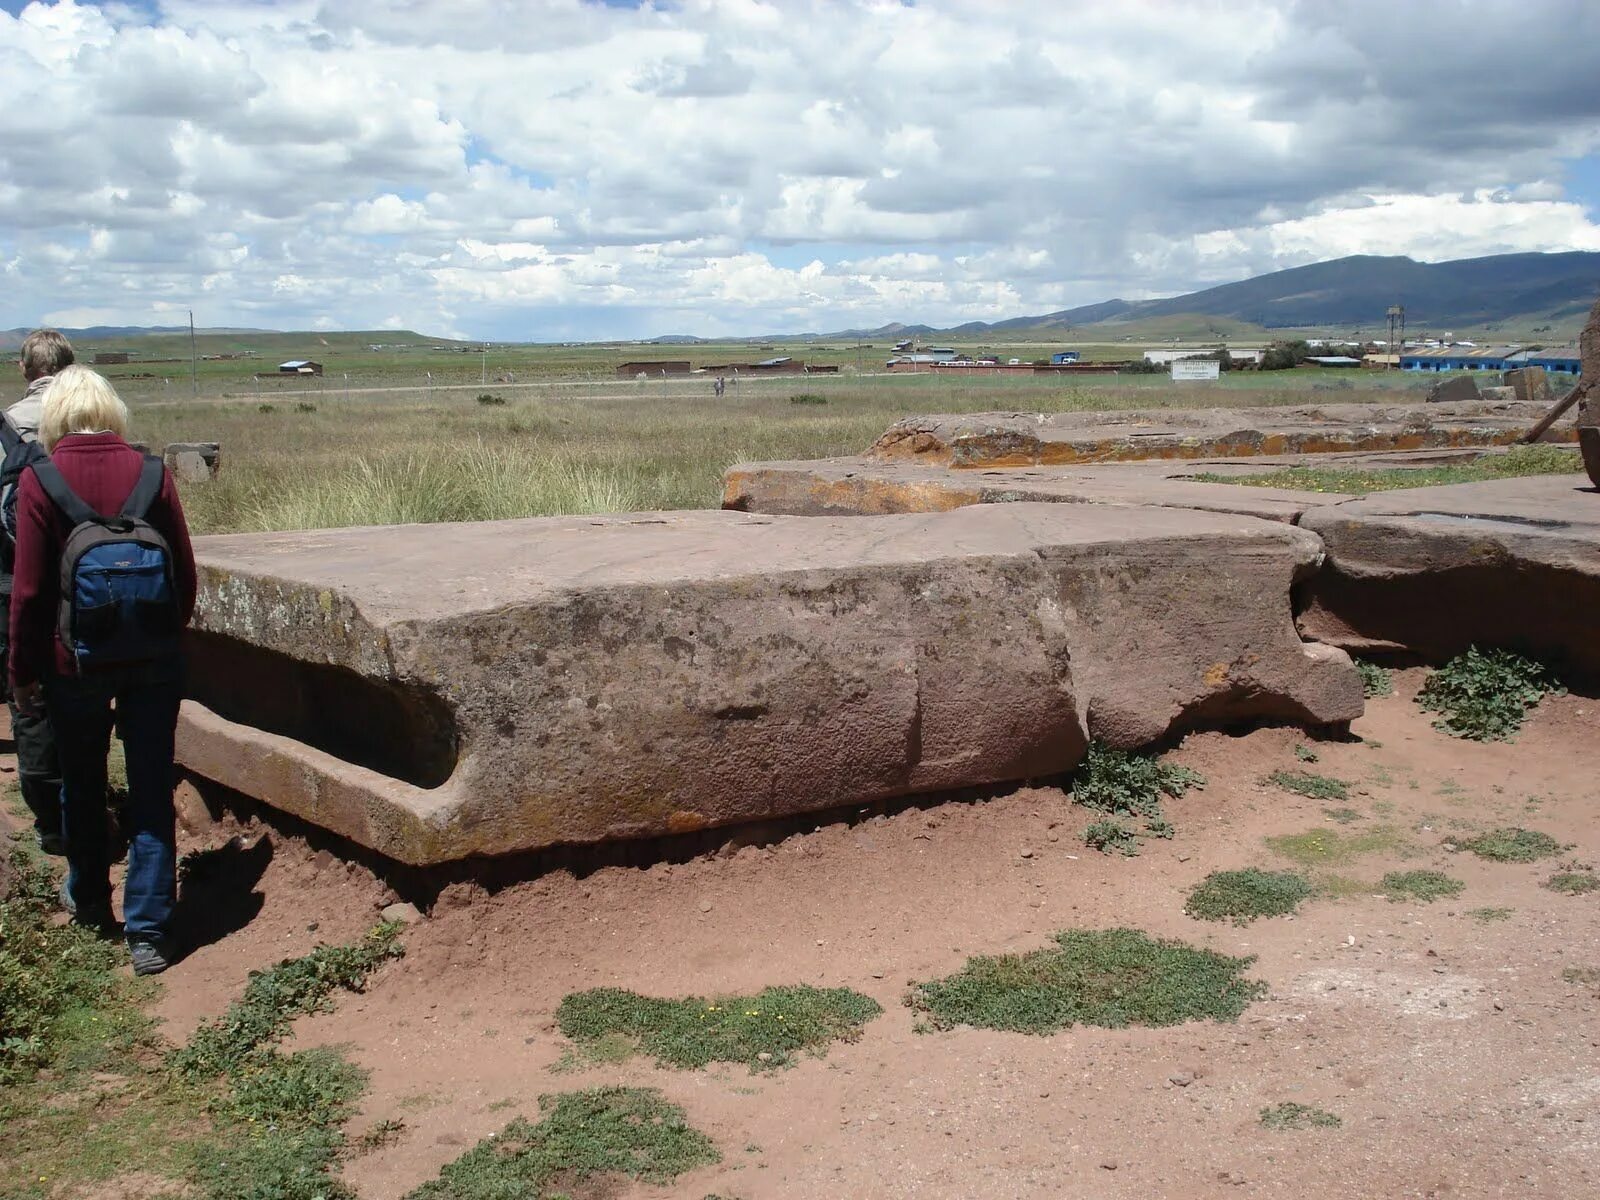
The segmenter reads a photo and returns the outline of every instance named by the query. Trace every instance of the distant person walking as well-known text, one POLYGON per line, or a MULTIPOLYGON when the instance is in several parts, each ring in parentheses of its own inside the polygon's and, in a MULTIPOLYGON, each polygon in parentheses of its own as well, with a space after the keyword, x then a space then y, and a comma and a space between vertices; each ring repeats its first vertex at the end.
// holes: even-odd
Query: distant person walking
POLYGON ((129 841, 123 900, 124 930, 136 974, 164 971, 175 956, 170 925, 175 901, 174 735, 181 693, 180 633, 192 614, 197 589, 192 547, 175 484, 158 458, 144 456, 127 444, 128 410, 106 379, 78 365, 60 371, 45 395, 38 436, 53 458, 24 471, 17 489, 17 543, 11 613, 11 684, 17 707, 33 715, 47 709, 60 751, 68 874, 61 898, 76 922, 104 929, 112 927, 106 811, 106 762, 113 722, 124 745, 130 789, 123 822, 129 841))
MULTIPOLYGON (((44 395, 56 374, 76 361, 69 339, 55 330, 41 329, 27 335, 19 352, 19 366, 27 386, 23 398, 0 415, 0 547, 0 601, 9 611, 15 549, 15 489, 22 473, 34 458, 46 455, 37 440, 44 395)), ((0 682, 9 703, 13 741, 16 749, 20 790, 34 820, 36 842, 43 852, 58 855, 64 853, 61 801, 61 772, 55 743, 47 716, 25 712, 10 698, 8 662, 9 653, 8 620, 0 619, 0 670, 6 670, 0 682)))

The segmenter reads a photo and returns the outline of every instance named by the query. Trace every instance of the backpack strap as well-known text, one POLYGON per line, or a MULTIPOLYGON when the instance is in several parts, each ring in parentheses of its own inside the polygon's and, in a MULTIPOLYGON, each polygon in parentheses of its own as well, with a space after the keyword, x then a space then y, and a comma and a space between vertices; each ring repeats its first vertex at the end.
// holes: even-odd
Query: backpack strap
POLYGON ((8 458, 25 440, 8 414, 0 413, 0 454, 8 458))
POLYGON ((90 522, 100 522, 103 518, 86 504, 71 488, 54 464, 47 458, 42 458, 29 466, 46 494, 74 526, 90 522))
POLYGON ((153 455, 145 455, 141 471, 135 486, 120 510, 120 516, 130 519, 143 519, 159 495, 165 483, 165 465, 162 459, 153 455))

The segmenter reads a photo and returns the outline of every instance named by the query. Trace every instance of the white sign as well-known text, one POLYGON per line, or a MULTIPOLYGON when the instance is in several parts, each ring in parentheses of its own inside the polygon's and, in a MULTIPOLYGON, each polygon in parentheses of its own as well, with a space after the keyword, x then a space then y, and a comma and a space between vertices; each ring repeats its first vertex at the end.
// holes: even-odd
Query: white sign
POLYGON ((1215 381, 1219 379, 1221 363, 1215 360, 1191 359, 1181 359, 1171 362, 1171 378, 1175 381, 1215 381))

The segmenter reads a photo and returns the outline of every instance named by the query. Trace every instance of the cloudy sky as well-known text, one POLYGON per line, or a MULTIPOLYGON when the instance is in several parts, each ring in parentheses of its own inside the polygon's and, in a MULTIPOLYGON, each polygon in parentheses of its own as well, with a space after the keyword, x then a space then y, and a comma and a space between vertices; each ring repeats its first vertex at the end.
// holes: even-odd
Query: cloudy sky
POLYGON ((1039 313, 1113 297, 1157 297, 1347 253, 1408 254, 1428 261, 1510 251, 1600 249, 1600 4, 1592 0, 1343 0, 1339 3, 1013 0, 657 0, 641 4, 546 0, 153 0, 95 5, 0 2, 0 326, 183 323, 300 328, 406 327, 437 334, 527 340, 824 330, 902 320, 941 324, 1039 313))

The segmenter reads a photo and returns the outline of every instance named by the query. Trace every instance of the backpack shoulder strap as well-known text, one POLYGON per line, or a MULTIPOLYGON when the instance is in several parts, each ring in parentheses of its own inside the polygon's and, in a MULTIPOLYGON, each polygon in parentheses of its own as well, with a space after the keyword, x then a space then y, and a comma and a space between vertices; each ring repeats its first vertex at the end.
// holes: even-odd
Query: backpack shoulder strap
POLYGON ((74 526, 101 520, 100 515, 92 510, 70 487, 55 465, 47 458, 43 458, 30 465, 43 490, 74 526))
POLYGON ((0 413, 0 454, 9 457, 24 440, 19 430, 11 419, 8 414, 0 413))
POLYGON ((153 455, 146 455, 137 481, 132 491, 123 505, 119 515, 131 519, 143 519, 160 493, 165 481, 165 465, 162 459, 153 455))

